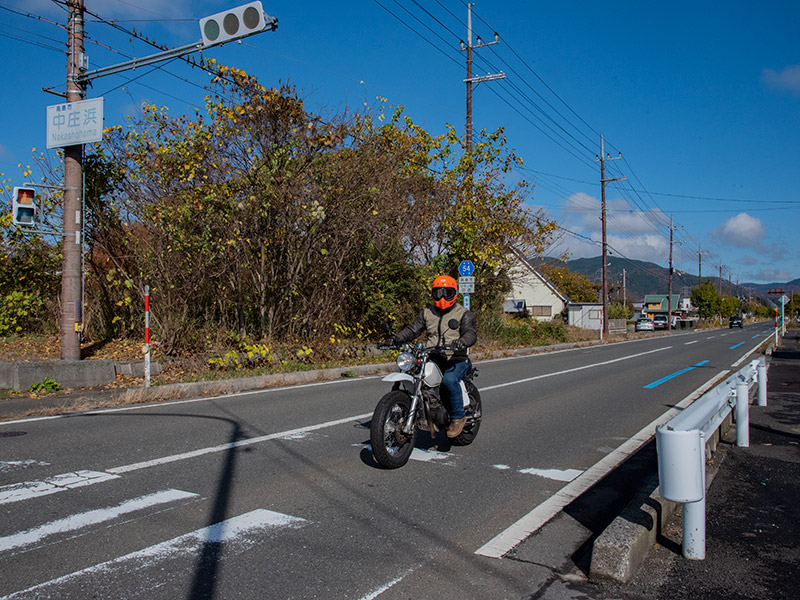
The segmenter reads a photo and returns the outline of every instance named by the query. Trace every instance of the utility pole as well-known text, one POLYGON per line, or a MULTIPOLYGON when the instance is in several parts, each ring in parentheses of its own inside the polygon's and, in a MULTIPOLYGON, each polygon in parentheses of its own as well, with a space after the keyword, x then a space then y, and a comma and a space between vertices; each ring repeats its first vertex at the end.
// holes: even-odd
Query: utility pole
MULTIPOLYGON (((82 293, 82 229, 81 224, 83 219, 81 202, 83 194, 82 175, 83 145, 64 146, 63 250, 61 302, 61 322, 60 326, 61 360, 81 360, 80 347, 79 324, 83 322, 81 297, 82 293)), ((84 55, 84 0, 68 0, 68 38, 66 92, 66 103, 81 101, 84 96, 84 87, 78 80, 81 70, 81 62, 84 55)))
POLYGON ((478 48, 499 43, 499 36, 497 32, 494 33, 494 41, 486 43, 481 42, 481 38, 477 36, 477 42, 474 46, 472 43, 472 29, 471 8, 475 3, 467 3, 468 12, 467 25, 467 43, 461 42, 461 50, 466 50, 466 79, 464 80, 466 84, 466 130, 465 134, 466 144, 466 153, 471 154, 473 150, 472 90, 472 84, 504 78, 506 77, 502 71, 498 74, 488 74, 485 76, 473 77, 472 72, 473 52, 473 48, 478 48))
POLYGON ((625 180, 625 177, 605 179, 605 160, 617 160, 621 158, 621 153, 616 158, 606 157, 604 150, 604 135, 601 133, 601 154, 595 159, 599 160, 601 169, 601 213, 602 235, 602 305, 603 317, 602 330, 605 335, 609 334, 608 317, 608 284, 607 261, 607 237, 606 214, 605 183, 613 181, 625 180))
MULTIPOLYGON (((67 104, 84 100, 86 86, 95 78, 170 59, 264 31, 276 29, 278 20, 265 14, 261 2, 255 1, 200 20, 202 40, 193 44, 151 55, 142 59, 134 59, 109 67, 87 71, 87 61, 84 52, 84 0, 67 0, 68 24, 66 99, 67 104)), ((84 196, 82 163, 84 147, 82 143, 64 147, 63 248, 60 329, 62 360, 76 361, 81 359, 80 334, 83 324, 83 295, 82 232, 84 220, 82 201, 84 196)))
POLYGON ((701 244, 698 244, 698 285, 702 284, 702 256, 705 254, 711 254, 707 251, 702 251, 701 244))
POLYGON ((623 305, 627 307, 626 292, 626 270, 627 269, 623 268, 623 305))
POLYGON ((673 233, 676 229, 673 224, 673 218, 671 215, 670 220, 670 232, 669 255, 669 274, 668 297, 668 330, 672 330, 672 292, 673 288, 672 284, 673 278, 673 233))

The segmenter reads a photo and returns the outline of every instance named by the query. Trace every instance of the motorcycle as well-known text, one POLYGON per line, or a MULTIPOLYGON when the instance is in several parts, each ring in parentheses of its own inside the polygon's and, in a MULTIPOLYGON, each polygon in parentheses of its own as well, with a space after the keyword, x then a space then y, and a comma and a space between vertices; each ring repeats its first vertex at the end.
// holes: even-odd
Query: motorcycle
MULTIPOLYGON (((393 384, 392 390, 382 397, 374 410, 370 430, 370 441, 374 458, 381 466, 391 469, 402 467, 408 460, 414 448, 418 428, 427 431, 435 438, 438 431, 447 429, 450 423, 449 411, 442 401, 440 391, 442 380, 442 371, 431 355, 453 350, 448 346, 425 347, 421 344, 406 344, 399 347, 400 351, 396 360, 398 371, 386 376, 382 380, 393 384)), ((482 418, 482 407, 480 393, 472 381, 479 371, 472 366, 460 383, 466 416, 463 432, 451 440, 452 445, 465 446, 473 442, 479 430, 482 418)), ((458 322, 454 320, 448 326, 458 329, 458 322)), ((378 346, 382 349, 398 349, 398 347, 378 346)))

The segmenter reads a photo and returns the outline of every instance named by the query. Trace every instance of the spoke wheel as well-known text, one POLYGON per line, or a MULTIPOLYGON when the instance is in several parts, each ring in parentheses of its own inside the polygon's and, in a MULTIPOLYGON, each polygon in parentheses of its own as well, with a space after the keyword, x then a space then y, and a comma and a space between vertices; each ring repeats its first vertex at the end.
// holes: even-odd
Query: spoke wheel
POLYGON ((373 414, 370 430, 370 439, 373 455, 378 463, 383 467, 392 469, 402 467, 408 460, 413 450, 416 437, 416 427, 409 436, 402 431, 409 419, 411 404, 411 399, 407 393, 400 391, 392 391, 384 396, 378 404, 373 414))
POLYGON ((482 418, 482 407, 480 394, 476 387, 469 381, 466 385, 469 396, 470 404, 466 408, 466 422, 463 430, 458 436, 452 439, 453 445, 464 446, 471 444, 477 435, 482 418))

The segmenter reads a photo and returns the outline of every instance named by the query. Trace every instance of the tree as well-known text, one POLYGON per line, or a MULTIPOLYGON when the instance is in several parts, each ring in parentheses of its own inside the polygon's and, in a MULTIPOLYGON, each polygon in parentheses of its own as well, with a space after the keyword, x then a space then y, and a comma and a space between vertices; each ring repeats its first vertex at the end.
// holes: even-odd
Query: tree
POLYGON ((692 305, 696 307, 700 318, 705 319, 711 319, 719 312, 721 301, 717 288, 709 282, 705 282, 700 285, 693 288, 691 296, 692 305))
POLYGON ((88 295, 106 335, 140 331, 142 296, 147 285, 151 295, 151 328, 167 352, 202 347, 226 337, 302 341, 328 337, 343 326, 368 329, 387 319, 408 320, 427 299, 430 279, 438 273, 455 274, 458 261, 471 258, 478 268, 478 291, 473 298, 473 310, 499 310, 508 281, 503 266, 512 243, 541 250, 552 237, 556 225, 524 206, 531 188, 525 183, 506 185, 506 172, 520 160, 507 147, 501 131, 481 135, 474 154, 459 159, 461 143, 451 127, 442 136, 432 136, 404 115, 402 107, 365 109, 363 113, 320 116, 310 113, 293 88, 267 89, 245 72, 208 62, 217 72, 204 114, 173 116, 165 106, 145 105, 126 127, 112 127, 87 156, 87 195, 92 295, 88 295))
POLYGON ((565 294, 574 302, 598 302, 598 295, 594 285, 585 275, 573 272, 564 266, 553 266, 546 263, 542 263, 539 268, 556 286, 559 290, 565 294))
POLYGON ((618 302, 610 305, 608 309, 609 311, 609 318, 614 319, 631 319, 633 316, 633 309, 629 304, 625 304, 618 302))

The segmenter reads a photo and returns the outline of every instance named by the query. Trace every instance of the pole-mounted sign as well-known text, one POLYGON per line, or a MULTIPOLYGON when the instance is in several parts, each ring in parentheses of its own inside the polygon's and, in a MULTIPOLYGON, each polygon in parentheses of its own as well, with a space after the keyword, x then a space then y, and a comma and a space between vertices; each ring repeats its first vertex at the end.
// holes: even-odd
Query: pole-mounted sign
POLYGON ((47 148, 54 148, 98 142, 102 140, 103 132, 103 97, 91 99, 47 106, 46 135, 46 142, 47 148))

